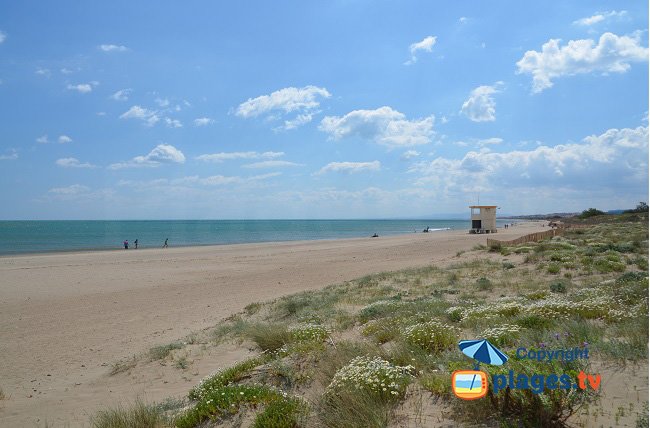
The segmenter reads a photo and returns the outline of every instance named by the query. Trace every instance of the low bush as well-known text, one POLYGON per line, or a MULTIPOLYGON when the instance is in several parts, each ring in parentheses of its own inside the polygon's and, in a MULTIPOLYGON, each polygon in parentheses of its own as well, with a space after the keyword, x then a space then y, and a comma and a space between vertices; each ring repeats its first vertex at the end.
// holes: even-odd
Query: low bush
POLYGON ((457 329, 435 321, 428 321, 430 322, 421 323, 409 326, 402 330, 403 335, 407 343, 416 346, 433 353, 438 353, 451 348, 457 343, 458 337, 458 331, 457 329))

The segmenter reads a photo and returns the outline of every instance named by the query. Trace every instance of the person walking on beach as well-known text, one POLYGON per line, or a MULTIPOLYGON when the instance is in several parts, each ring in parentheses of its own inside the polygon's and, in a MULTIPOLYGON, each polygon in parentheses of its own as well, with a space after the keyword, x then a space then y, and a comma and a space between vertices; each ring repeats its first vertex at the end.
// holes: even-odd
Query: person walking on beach
POLYGON ((164 243, 163 248, 168 248, 168 238, 166 238, 164 243))
POLYGON ((137 238, 134 242, 135 248, 136 249, 138 249, 138 240, 137 238))
POLYGON ((126 240, 123 242, 124 248, 124 249, 128 249, 128 240, 126 240))

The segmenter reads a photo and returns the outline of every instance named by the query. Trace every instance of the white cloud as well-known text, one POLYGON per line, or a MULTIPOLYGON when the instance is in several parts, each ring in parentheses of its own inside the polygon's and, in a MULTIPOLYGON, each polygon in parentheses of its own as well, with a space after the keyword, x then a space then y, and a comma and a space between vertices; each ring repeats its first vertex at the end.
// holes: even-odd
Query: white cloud
POLYGON ((180 128, 183 126, 181 122, 180 121, 176 119, 172 119, 168 117, 166 117, 165 120, 167 127, 174 128, 180 128))
POLYGON ((4 42, 5 41, 7 36, 6 35, 4 32, 0 31, 0 44, 4 42))
POLYGON ((194 125, 198 127, 201 126, 206 126, 211 124, 214 123, 214 120, 210 118, 206 117, 202 117, 200 118, 194 119, 194 125))
POLYGON ((493 137, 492 138, 482 139, 478 140, 477 143, 479 146, 484 147, 490 145, 497 145, 503 143, 503 138, 493 137))
POLYGON ((118 90, 113 94, 108 98, 115 100, 116 101, 127 101, 132 91, 132 90, 127 88, 127 89, 118 90))
POLYGON ((245 159, 272 159, 284 156, 284 152, 263 152, 263 153, 252 151, 246 152, 224 152, 212 154, 204 154, 196 157, 197 160, 212 162, 218 163, 226 160, 245 159))
POLYGON ((597 72, 610 73, 608 72, 623 73, 630 69, 630 62, 644 62, 648 60, 648 49, 642 46, 639 32, 632 36, 620 36, 607 32, 600 37, 597 44, 592 39, 570 40, 566 46, 560 47, 560 39, 552 39, 543 45, 541 52, 533 51, 527 51, 517 63, 517 74, 527 73, 533 75, 533 92, 538 93, 553 86, 553 80, 558 77, 597 72))
POLYGON ((432 47, 436 44, 437 40, 437 36, 427 36, 421 42, 414 43, 409 46, 409 51, 411 55, 411 59, 405 62, 404 65, 411 65, 417 62, 417 58, 416 53, 420 51, 425 52, 432 52, 432 47))
MULTIPOLYGON (((170 105, 170 101, 166 98, 156 98, 155 101, 160 107, 167 107, 170 105)), ((180 109, 180 108, 178 105, 177 107, 180 109)))
POLYGON ((253 183, 258 182, 281 175, 280 171, 266 174, 247 177, 215 175, 205 177, 201 177, 197 175, 184 177, 175 179, 168 179, 164 178, 142 181, 122 180, 118 182, 118 186, 132 188, 141 191, 155 189, 167 189, 174 187, 181 189, 187 189, 198 186, 205 186, 209 187, 222 186, 233 184, 243 185, 249 183, 253 183))
POLYGON ((467 22, 468 18, 464 16, 463 16, 459 18, 459 23, 463 24, 467 22))
POLYGON ((316 174, 317 175, 323 174, 329 172, 333 172, 356 173, 366 171, 376 171, 380 170, 381 164, 379 161, 373 161, 371 162, 332 162, 326 165, 319 170, 316 174))
POLYGON ((58 143, 62 144, 69 143, 73 141, 69 136, 65 135, 62 135, 58 137, 58 143))
POLYGON ((170 145, 164 144, 160 144, 153 149, 150 153, 144 156, 138 156, 126 162, 117 163, 109 165, 109 169, 118 169, 138 167, 156 167, 162 164, 181 163, 185 163, 185 157, 181 151, 170 145))
POLYGON ((48 136, 46 135, 39 136, 41 137, 36 138, 36 142, 41 144, 45 144, 49 143, 48 136))
POLYGON ((93 87, 93 85, 89 83, 83 83, 75 85, 69 84, 68 83, 67 88, 68 90, 72 90, 76 91, 80 93, 88 93, 92 91, 93 87))
POLYGON ((78 159, 71 157, 69 158, 62 158, 55 161, 56 165, 67 168, 95 168, 96 166, 89 163, 81 163, 78 159))
POLYGON ((406 150, 400 157, 400 159, 405 160, 409 160, 416 157, 420 156, 420 153, 414 150, 406 150))
POLYGON ((321 122, 319 129, 329 134, 332 139, 337 140, 346 137, 356 136, 373 141, 378 144, 390 147, 405 147, 426 144, 430 142, 433 135, 434 116, 412 120, 407 120, 404 114, 389 107, 385 106, 374 110, 355 110, 341 117, 335 116, 327 116, 321 122))
POLYGON ((470 120, 477 122, 492 121, 496 120, 496 103, 492 95, 499 92, 499 88, 502 83, 498 82, 492 86, 480 86, 471 91, 469 98, 464 102, 461 109, 461 113, 465 114, 470 120))
POLYGON ((288 167, 297 166, 303 166, 300 164, 288 161, 278 160, 268 160, 266 161, 262 161, 244 165, 241 167, 254 169, 269 168, 288 167))
POLYGON ((18 154, 16 150, 14 149, 13 149, 9 151, 11 153, 0 155, 0 160, 14 160, 18 159, 18 154))
POLYGON ((76 195, 90 191, 90 188, 86 186, 78 184, 75 184, 65 187, 50 188, 49 192, 58 195, 76 195))
POLYGON ((49 69, 45 68, 38 68, 35 72, 37 75, 49 78, 51 76, 51 72, 49 69))
POLYGON ((296 128, 312 121, 314 115, 310 113, 305 114, 300 114, 295 118, 291 120, 286 120, 282 129, 287 130, 295 129, 296 128))
POLYGON ((445 192, 473 192, 494 191, 498 189, 525 189, 533 192, 537 189, 572 189, 576 191, 600 191, 604 189, 623 190, 647 188, 648 176, 648 127, 611 129, 600 135, 595 135, 584 138, 583 142, 552 146, 540 145, 531 150, 519 150, 501 153, 490 152, 487 148, 480 151, 469 151, 462 159, 449 159, 440 157, 430 162, 422 162, 412 168, 410 172, 421 174, 414 184, 445 192))
POLYGON ((121 115, 120 114, 120 119, 138 119, 143 121, 148 126, 152 126, 156 124, 160 119, 158 112, 146 109, 138 105, 134 105, 127 111, 121 115))
POLYGON ((574 25, 589 26, 604 21, 610 18, 619 18, 625 16, 627 13, 627 11, 623 10, 621 11, 612 11, 596 13, 596 14, 592 16, 579 19, 573 22, 574 25))
POLYGON ((130 50, 125 46, 121 45, 109 44, 103 44, 98 46, 98 47, 101 51, 108 52, 124 52, 130 50))
POLYGON ((313 115, 320 104, 319 98, 328 98, 332 96, 326 89, 310 85, 300 88, 290 87, 278 90, 268 95, 264 95, 254 98, 250 98, 238 106, 236 110, 236 115, 245 118, 256 117, 262 115, 267 115, 267 118, 273 119, 272 113, 288 114, 294 112, 300 113, 296 118, 285 121, 284 129, 288 130, 293 129, 312 120, 313 115))

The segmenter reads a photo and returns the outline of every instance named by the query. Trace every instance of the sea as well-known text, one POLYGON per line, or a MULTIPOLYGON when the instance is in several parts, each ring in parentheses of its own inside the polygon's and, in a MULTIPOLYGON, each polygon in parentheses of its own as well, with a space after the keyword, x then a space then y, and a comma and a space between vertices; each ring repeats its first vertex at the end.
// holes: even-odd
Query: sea
MULTIPOLYGON (((160 248, 167 238, 169 247, 235 244, 303 240, 313 240, 369 237, 376 233, 379 237, 422 232, 427 226, 433 234, 437 231, 469 229, 471 223, 467 220, 419 220, 136 220, 114 221, 95 220, 91 221, 0 221, 0 255, 73 251, 92 251, 122 249, 124 240, 129 240, 129 248, 134 248, 134 242, 137 238, 139 248, 160 248)), ((503 222, 498 220, 498 227, 503 222)))

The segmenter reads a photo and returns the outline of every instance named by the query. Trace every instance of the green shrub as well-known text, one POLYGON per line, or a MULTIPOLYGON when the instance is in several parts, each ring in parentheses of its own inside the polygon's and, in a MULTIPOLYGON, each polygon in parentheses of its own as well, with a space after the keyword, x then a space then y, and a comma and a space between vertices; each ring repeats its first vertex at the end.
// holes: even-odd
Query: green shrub
POLYGON ((558 274, 561 270, 561 265, 560 265, 557 263, 550 263, 547 268, 547 272, 551 274, 558 274))
POLYGON ((493 287, 492 282, 488 279, 484 277, 480 277, 476 282, 477 285, 480 291, 488 291, 492 289, 493 287))
POLYGON ((456 328, 434 321, 430 321, 409 326, 403 329, 403 334, 407 343, 416 346, 433 353, 438 353, 450 348, 454 347, 458 339, 458 332, 456 328))
POLYGON ((385 360, 379 357, 360 356, 352 359, 348 364, 337 371, 326 390, 325 394, 337 394, 342 390, 355 390, 359 393, 365 393, 381 397, 387 399, 403 396, 407 386, 410 382, 412 378, 411 374, 412 366, 396 366, 385 360))
POLYGON ((330 334, 327 328, 321 325, 313 324, 305 324, 301 325, 295 326, 289 329, 290 334, 293 341, 298 342, 312 342, 310 341, 320 342, 324 341, 330 334))
POLYGON ((243 379, 252 369, 266 362, 271 357, 265 356, 260 356, 247 359, 228 368, 223 369, 205 378, 196 386, 190 390, 188 397, 193 400, 200 400, 215 390, 243 379))
POLYGON ((502 264, 503 268, 507 270, 515 268, 515 265, 513 263, 509 262, 503 262, 502 264))
POLYGON ((590 208, 588 209, 583 211, 578 217, 582 219, 584 219, 592 217, 601 215, 605 215, 605 212, 599 210, 594 208, 590 208))
POLYGON ((274 400, 267 404, 262 412, 256 416, 252 428, 294 428, 300 426, 299 422, 301 418, 307 411, 307 405, 301 400, 293 398, 287 399, 274 400))
POLYGON ((566 284, 560 281, 556 282, 554 282, 550 284, 550 291, 556 293, 566 293, 567 289, 566 284))
POLYGON ((234 385, 221 386, 208 390, 195 405, 176 418, 175 423, 178 428, 193 428, 207 419, 219 419, 229 415, 237 414, 242 406, 255 406, 263 404, 268 404, 274 401, 286 399, 285 394, 280 391, 270 387, 261 385, 234 385))

